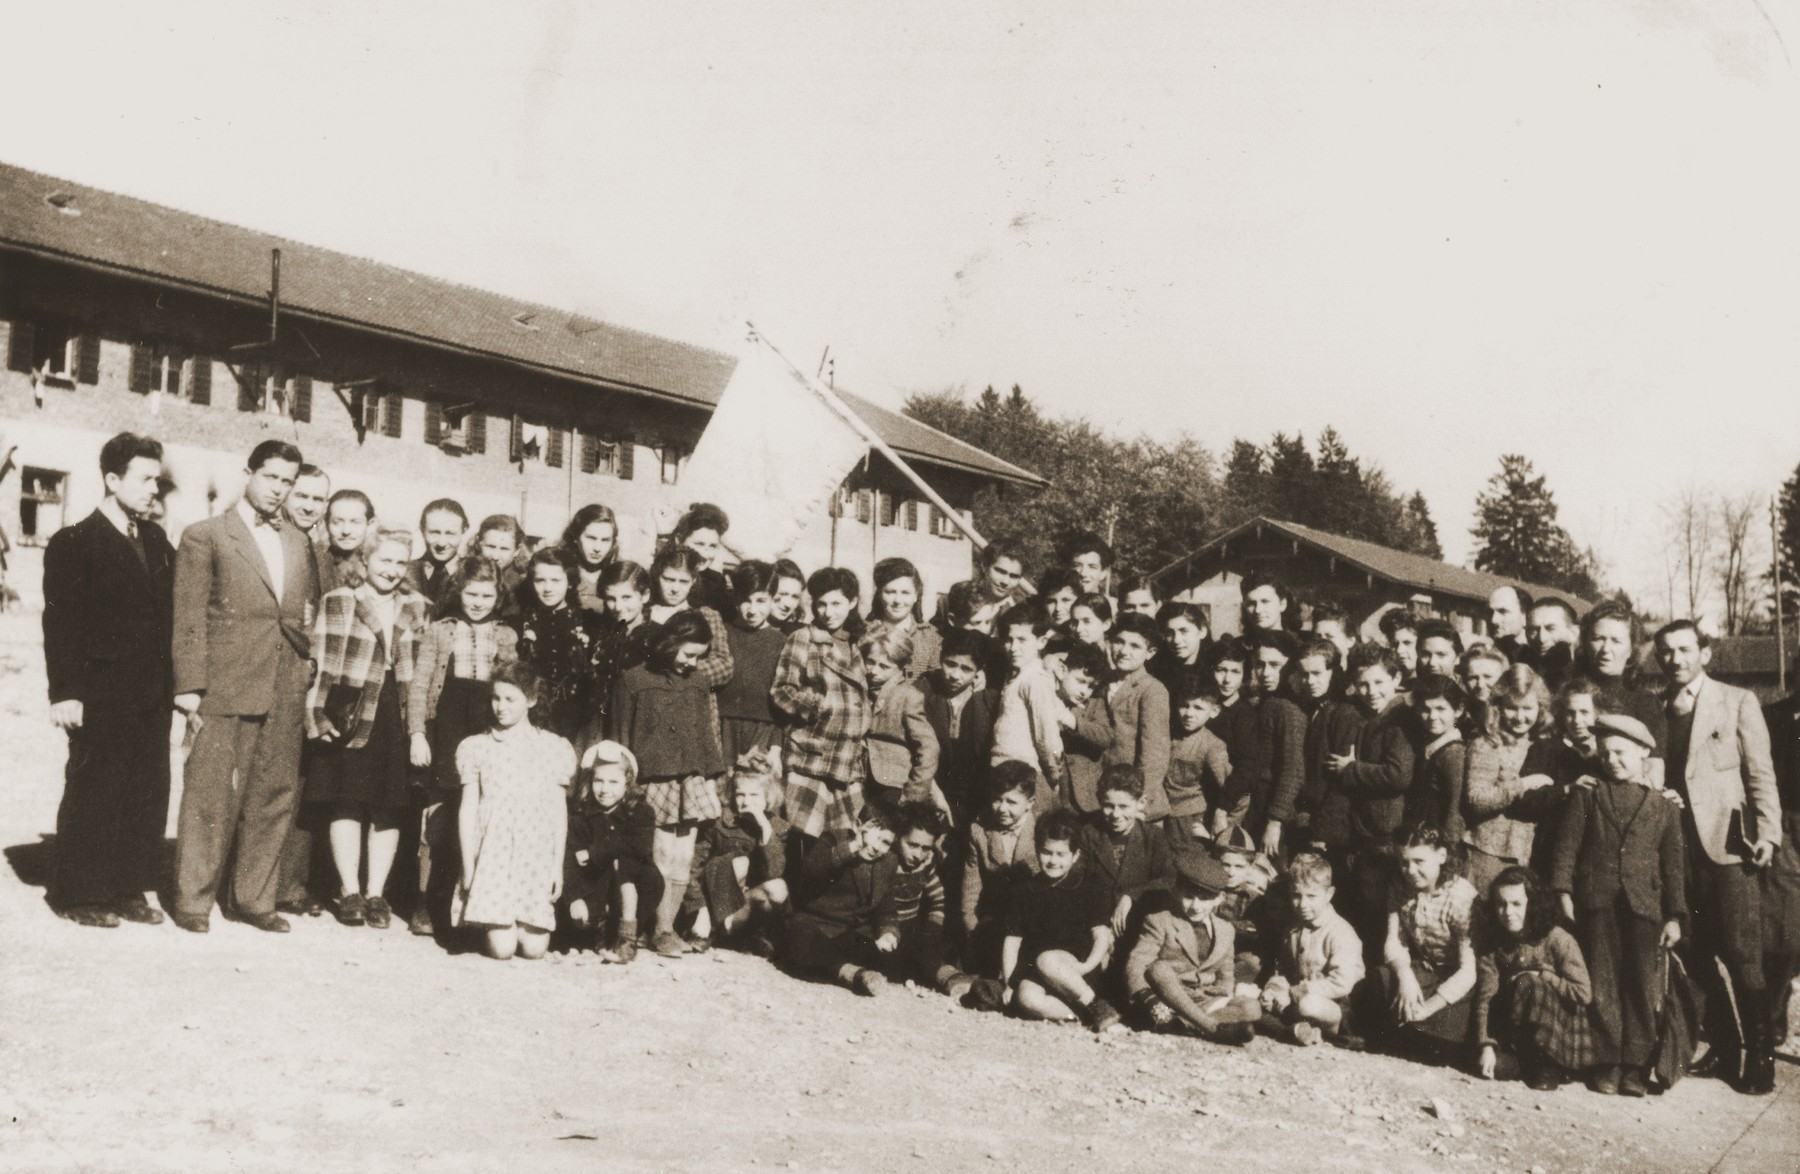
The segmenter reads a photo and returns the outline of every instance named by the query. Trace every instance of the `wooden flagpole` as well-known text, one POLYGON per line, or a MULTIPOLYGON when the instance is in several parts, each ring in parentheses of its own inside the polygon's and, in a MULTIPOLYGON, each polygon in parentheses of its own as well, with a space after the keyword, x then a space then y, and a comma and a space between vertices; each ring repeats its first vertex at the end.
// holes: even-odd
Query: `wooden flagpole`
POLYGON ((873 448, 880 453, 912 483, 934 507, 947 516, 978 550, 987 546, 986 540, 881 437, 831 390, 798 368, 756 329, 753 323, 747 323, 752 339, 769 350, 810 390, 847 423, 873 448))

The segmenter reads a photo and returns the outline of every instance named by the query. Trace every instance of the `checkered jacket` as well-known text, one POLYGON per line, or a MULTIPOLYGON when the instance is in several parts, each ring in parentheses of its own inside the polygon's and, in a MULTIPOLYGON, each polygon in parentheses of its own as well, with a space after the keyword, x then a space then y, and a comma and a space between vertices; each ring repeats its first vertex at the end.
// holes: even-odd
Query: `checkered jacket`
POLYGON ((792 720, 785 737, 784 762, 790 772, 814 777, 842 787, 863 782, 865 767, 865 741, 871 718, 865 671, 859 650, 846 632, 828 633, 809 625, 790 635, 780 655, 771 692, 773 704, 792 720))
POLYGON ((321 599, 311 638, 311 657, 317 669, 308 697, 306 723, 308 737, 319 738, 332 690, 346 688, 361 690, 355 730, 341 731, 345 748, 358 748, 367 743, 376 715, 382 685, 390 666, 394 671, 403 707, 413 673, 416 643, 426 628, 429 603, 423 596, 403 590, 398 597, 392 650, 378 633, 381 625, 369 602, 376 596, 372 586, 336 588, 321 599))

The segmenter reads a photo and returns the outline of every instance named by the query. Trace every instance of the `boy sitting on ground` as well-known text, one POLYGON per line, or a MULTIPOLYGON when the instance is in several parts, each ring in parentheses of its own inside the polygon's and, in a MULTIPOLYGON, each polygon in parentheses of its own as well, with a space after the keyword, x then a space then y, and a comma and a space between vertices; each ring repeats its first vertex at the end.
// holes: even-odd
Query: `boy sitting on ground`
POLYGON ((993 767, 988 783, 988 798, 984 813, 968 827, 963 856, 964 866, 962 889, 963 968, 991 979, 999 975, 1000 941, 1013 890, 1038 869, 1032 797, 1041 785, 1036 770, 1024 762, 1003 762, 993 767))
POLYGON ((1040 871, 1014 890, 1002 947, 1003 1001, 1022 1017, 1059 1021, 1076 1018, 1099 1033, 1120 1027, 1120 1016, 1091 985, 1102 976, 1114 938, 1108 925, 1112 911, 1104 888, 1080 864, 1080 825, 1072 814, 1058 810, 1038 821, 1035 834, 1040 871))
POLYGON ((1128 930, 1143 922, 1146 899, 1165 898, 1175 879, 1175 866, 1167 836, 1151 830, 1145 822, 1144 778, 1138 767, 1124 763, 1105 767, 1097 785, 1101 809, 1085 821, 1077 846, 1087 867, 1106 892, 1111 909, 1110 928, 1115 940, 1129 940, 1128 930))
POLYGON ((1322 855, 1303 851, 1290 864, 1288 879, 1295 921, 1287 933, 1264 983, 1260 1000, 1265 1014, 1263 1025, 1269 1031, 1289 1030, 1295 1043, 1305 1046, 1317 1045, 1327 1034, 1338 1035, 1346 1025, 1350 994, 1364 974, 1362 943, 1354 928, 1331 906, 1335 891, 1331 866, 1322 855))
POLYGON ((895 957, 900 978, 924 983, 959 1000, 967 992, 973 981, 946 962, 945 921, 947 904, 945 886, 939 874, 940 841, 948 829, 947 818, 939 807, 927 800, 904 804, 898 812, 896 850, 900 862, 894 880, 899 945, 895 957))
POLYGON ((1199 847, 1186 847, 1175 857, 1177 909, 1149 913, 1125 966, 1125 983, 1133 1004, 1154 1029, 1182 1028, 1213 1041, 1242 1047, 1254 1037, 1253 1023, 1262 1013, 1256 997, 1235 997, 1235 934, 1231 924, 1218 916, 1229 878, 1224 865, 1199 847))
POLYGON ((900 863, 892 851, 895 839, 894 818, 879 808, 869 808, 856 829, 830 831, 816 841, 801 862, 794 912, 789 921, 786 942, 789 963, 802 975, 831 979, 865 996, 878 996, 887 984, 879 968, 899 946, 895 877, 900 863))

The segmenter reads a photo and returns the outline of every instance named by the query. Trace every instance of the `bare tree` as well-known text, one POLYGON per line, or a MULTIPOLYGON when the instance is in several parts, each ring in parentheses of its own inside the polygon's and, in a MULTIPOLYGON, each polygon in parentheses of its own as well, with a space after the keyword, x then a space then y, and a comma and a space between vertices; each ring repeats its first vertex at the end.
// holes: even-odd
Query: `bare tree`
POLYGON ((1715 534, 1713 502, 1691 485, 1663 506, 1670 576, 1677 588, 1685 590, 1686 616, 1698 617, 1712 580, 1709 572, 1714 560, 1715 534))
POLYGON ((1724 601, 1725 632, 1729 635, 1741 634, 1751 618, 1756 602, 1757 575, 1752 569, 1760 564, 1761 503, 1756 493, 1746 493, 1735 498, 1721 496, 1715 509, 1719 534, 1718 569, 1719 583, 1724 601))

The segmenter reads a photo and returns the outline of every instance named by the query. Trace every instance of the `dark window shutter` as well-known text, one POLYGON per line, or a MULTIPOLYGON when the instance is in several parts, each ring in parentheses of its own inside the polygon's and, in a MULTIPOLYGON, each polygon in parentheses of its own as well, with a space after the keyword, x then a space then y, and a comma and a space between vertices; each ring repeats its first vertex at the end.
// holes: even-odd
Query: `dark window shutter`
POLYGON ((29 321, 16 320, 11 323, 9 337, 8 368, 14 371, 29 372, 35 368, 32 361, 35 341, 35 324, 29 321))
POLYGON ((425 404, 424 442, 429 445, 436 446, 442 444, 444 429, 443 407, 438 401, 428 399, 425 404))
POLYGON ((856 518, 859 523, 869 524, 872 520, 873 512, 872 492, 866 489, 856 491, 856 518))
POLYGON ((545 462, 550 468, 563 468, 567 436, 567 430, 552 426, 548 430, 545 458, 545 462))
POLYGON ((128 389, 133 393, 142 395, 149 393, 151 380, 151 367, 157 357, 149 346, 141 344, 132 344, 130 350, 130 360, 128 378, 128 389))
POLYGON ((597 436, 586 432, 581 432, 580 439, 579 471, 585 474, 591 474, 597 471, 599 461, 599 450, 600 442, 597 436))
POLYGON ((915 500, 909 500, 904 503, 902 514, 902 525, 904 529, 915 532, 918 528, 918 511, 919 503, 915 500))
POLYGON ((465 449, 468 453, 477 454, 485 453, 486 446, 487 418, 485 413, 477 409, 467 417, 465 425, 465 449))
POLYGON ((310 377, 305 375, 296 375, 293 379, 293 390, 291 406, 291 419, 300 422, 311 422, 312 414, 313 385, 310 377))
POLYGON ((384 394, 382 408, 382 431, 385 436, 392 438, 400 438, 402 434, 404 396, 398 392, 389 392, 384 394))
POLYGON ((203 406, 211 404, 212 376, 212 361, 209 357, 196 355, 193 359, 189 385, 189 397, 192 403, 203 406))
POLYGON ((243 412, 257 412, 262 408, 265 391, 263 370, 254 365, 246 365, 238 371, 238 409, 243 412))
POLYGON ((521 415, 513 414, 511 421, 509 448, 509 462, 518 463, 523 460, 523 437, 524 423, 521 415))
POLYGON ((76 381, 81 384, 93 385, 99 383, 100 339, 97 335, 82 334, 77 341, 76 381))
POLYGON ((619 446, 618 473, 619 478, 625 480, 632 480, 634 475, 635 440, 629 434, 618 438, 616 442, 619 446))

